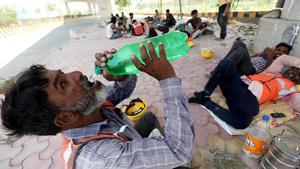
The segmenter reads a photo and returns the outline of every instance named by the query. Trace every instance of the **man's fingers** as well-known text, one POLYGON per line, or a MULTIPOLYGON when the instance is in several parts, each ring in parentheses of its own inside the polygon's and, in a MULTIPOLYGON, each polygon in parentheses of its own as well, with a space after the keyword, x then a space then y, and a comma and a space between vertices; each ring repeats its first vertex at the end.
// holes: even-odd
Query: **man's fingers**
POLYGON ((110 53, 109 51, 105 51, 103 52, 105 56, 110 53))
POLYGON ((146 46, 142 44, 141 46, 140 44, 140 50, 142 58, 145 64, 146 65, 150 64, 151 61, 149 56, 148 55, 147 51, 146 46))
POLYGON ((101 53, 96 53, 95 56, 96 59, 100 61, 101 61, 101 58, 105 55, 101 53))
POLYGON ((156 53, 152 42, 148 42, 149 52, 152 59, 153 60, 158 60, 158 58, 156 53))
POLYGON ((109 51, 113 54, 116 53, 117 50, 114 48, 113 48, 109 51))
POLYGON ((160 59, 165 60, 167 60, 165 50, 163 45, 160 41, 159 46, 160 59))
POLYGON ((145 67, 143 66, 145 65, 141 65, 143 64, 139 61, 138 60, 136 57, 137 56, 132 55, 134 56, 131 56, 131 59, 133 63, 136 67, 138 69, 142 71, 143 71, 145 67))
POLYGON ((107 58, 103 56, 103 57, 100 58, 101 63, 102 62, 106 62, 107 60, 107 58))

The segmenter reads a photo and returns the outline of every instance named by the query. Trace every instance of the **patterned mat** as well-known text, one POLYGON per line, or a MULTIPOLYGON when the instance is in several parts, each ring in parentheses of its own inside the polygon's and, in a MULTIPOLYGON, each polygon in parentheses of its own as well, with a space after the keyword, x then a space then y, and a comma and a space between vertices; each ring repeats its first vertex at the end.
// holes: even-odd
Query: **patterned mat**
MULTIPOLYGON (((271 120, 270 127, 273 128, 289 120, 293 119, 299 115, 299 112, 297 112, 290 107, 286 102, 279 100, 275 102, 270 102, 260 105, 260 112, 255 118, 253 121, 253 123, 254 123, 259 120, 260 120, 263 115, 269 115, 271 120), (277 118, 273 118, 271 115, 271 113, 282 113, 287 117, 277 118)), ((220 105, 225 108, 227 108, 227 107, 224 96, 220 93, 219 92, 215 92, 211 97, 212 100, 220 105)))

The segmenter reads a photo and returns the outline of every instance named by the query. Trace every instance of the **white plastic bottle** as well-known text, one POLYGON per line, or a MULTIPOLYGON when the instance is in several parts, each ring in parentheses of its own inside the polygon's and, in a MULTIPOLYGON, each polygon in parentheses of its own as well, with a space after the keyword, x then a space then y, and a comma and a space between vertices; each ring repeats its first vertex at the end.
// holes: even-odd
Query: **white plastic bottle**
POLYGON ((243 151, 248 157, 257 159, 258 158, 262 155, 270 139, 270 127, 269 123, 270 117, 267 115, 263 115, 261 120, 256 123, 255 125, 250 128, 248 134, 247 134, 245 142, 243 146, 243 151))

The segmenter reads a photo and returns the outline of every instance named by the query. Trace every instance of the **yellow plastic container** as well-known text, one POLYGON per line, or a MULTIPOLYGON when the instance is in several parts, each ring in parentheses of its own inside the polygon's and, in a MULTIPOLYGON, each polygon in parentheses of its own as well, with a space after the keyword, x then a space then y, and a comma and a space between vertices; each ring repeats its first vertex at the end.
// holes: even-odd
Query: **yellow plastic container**
POLYGON ((125 113, 130 121, 135 122, 147 111, 148 103, 143 99, 134 99, 134 101, 133 99, 127 107, 126 106, 125 113))
POLYGON ((299 93, 300 91, 300 85, 296 85, 296 88, 299 93))
POLYGON ((214 52, 210 49, 204 48, 202 50, 201 48, 200 54, 203 58, 208 59, 212 58, 214 56, 214 52))

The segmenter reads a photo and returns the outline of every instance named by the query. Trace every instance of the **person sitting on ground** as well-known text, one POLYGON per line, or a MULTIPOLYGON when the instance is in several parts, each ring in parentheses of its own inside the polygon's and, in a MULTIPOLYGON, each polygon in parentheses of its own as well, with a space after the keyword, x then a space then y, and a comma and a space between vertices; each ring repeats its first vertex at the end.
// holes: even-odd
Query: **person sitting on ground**
POLYGON ((122 37, 122 33, 121 31, 117 29, 116 24, 117 19, 116 17, 112 17, 110 23, 107 25, 106 30, 106 37, 109 39, 117 39, 121 37, 122 37))
POLYGON ((197 10, 193 10, 191 13, 192 18, 187 21, 187 22, 182 25, 182 31, 188 34, 188 36, 193 38, 193 39, 199 36, 203 29, 207 27, 207 24, 202 22, 201 18, 199 17, 198 16, 198 12, 197 10), (191 25, 193 29, 192 32, 190 32, 186 31, 186 26, 188 26, 188 24, 192 24, 191 25))
POLYGON ((261 52, 254 55, 250 58, 246 45, 238 38, 233 44, 233 45, 230 51, 224 59, 231 59, 234 63, 238 72, 242 75, 249 75, 259 73, 263 71, 270 66, 275 59, 284 54, 289 54, 293 47, 285 43, 280 43, 276 45, 275 49, 268 48, 268 47, 264 49, 265 50, 261 52))
MULTIPOLYGON (((172 65, 168 62, 163 45, 159 43, 159 50, 160 58, 156 53, 152 43, 148 43, 148 47, 142 45, 140 48, 143 64, 133 55, 131 60, 137 68, 155 78, 159 81, 165 104, 165 124, 164 137, 156 136, 147 138, 154 128, 160 128, 157 117, 152 113, 145 113, 133 127, 125 115, 115 106, 123 100, 129 97, 136 86, 137 76, 133 75, 114 76, 105 70, 102 77, 115 82, 112 86, 104 86, 100 81, 90 82, 87 77, 78 71, 65 73, 60 70, 49 70, 40 65, 34 65, 24 72, 21 75, 6 93, 1 109, 1 120, 4 127, 14 136, 35 135, 54 135, 61 133, 63 137, 64 167, 78 169, 113 168, 130 168, 134 169, 151 168, 173 168, 185 164, 192 159, 194 140, 194 127, 191 116, 187 108, 187 99, 181 86, 181 81, 176 75, 172 65)), ((113 52, 104 52, 104 54, 96 53, 97 66, 105 66, 106 62, 113 52)))
POLYGON ((198 103, 204 106, 211 111, 224 122, 237 129, 245 129, 251 124, 253 117, 259 113, 259 105, 269 101, 273 101, 285 97, 285 101, 287 101, 291 107, 297 111, 300 111, 300 94, 295 85, 300 84, 300 59, 286 55, 282 55, 272 63, 272 65, 264 72, 255 75, 243 76, 241 77, 237 70, 233 61, 229 59, 225 59, 220 62, 215 69, 211 77, 205 86, 203 91, 194 93, 194 96, 189 98, 189 103, 198 103), (210 99, 210 96, 218 85, 219 86, 228 106, 228 110, 222 107, 210 99), (286 67, 288 69, 284 71, 286 67))
POLYGON ((155 13, 153 18, 154 20, 155 25, 156 24, 160 24, 161 22, 161 18, 160 14, 156 8, 155 13))
POLYGON ((133 29, 132 27, 132 32, 131 32, 133 36, 139 36, 143 35, 145 31, 143 27, 144 24, 137 21, 138 20, 133 20, 132 25, 133 29))
POLYGON ((123 17, 119 17, 117 24, 117 28, 119 31, 126 32, 127 30, 126 23, 124 21, 123 17))
POLYGON ((161 32, 162 32, 162 34, 168 33, 169 31, 169 27, 165 25, 157 24, 159 25, 154 24, 153 19, 154 18, 148 17, 147 17, 143 20, 145 20, 145 24, 143 26, 146 34, 146 38, 150 38, 158 36, 158 33, 155 31, 157 30, 161 32))
POLYGON ((162 24, 166 26, 171 27, 176 25, 176 21, 173 15, 171 14, 169 9, 167 9, 166 12, 166 19, 162 21, 162 24))
POLYGON ((132 24, 135 19, 134 18, 134 14, 133 13, 129 13, 129 18, 127 22, 128 26, 130 32, 134 31, 133 30, 132 24))
POLYGON ((121 16, 123 19, 125 25, 127 25, 127 22, 128 18, 124 15, 124 11, 123 13, 122 11, 121 16))

